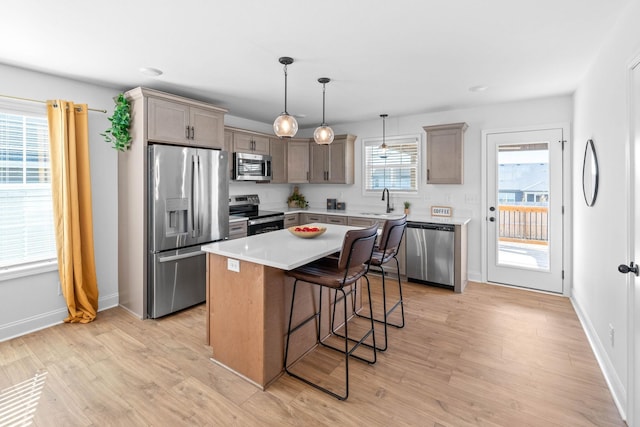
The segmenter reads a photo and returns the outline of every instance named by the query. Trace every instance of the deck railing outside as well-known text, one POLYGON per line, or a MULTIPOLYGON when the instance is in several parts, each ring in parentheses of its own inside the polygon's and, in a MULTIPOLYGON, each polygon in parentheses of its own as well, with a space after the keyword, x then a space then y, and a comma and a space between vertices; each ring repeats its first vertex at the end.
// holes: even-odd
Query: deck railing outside
POLYGON ((499 215, 498 221, 499 227, 499 240, 506 241, 516 241, 548 245, 548 206, 540 206, 510 205, 500 204, 498 209, 499 215))

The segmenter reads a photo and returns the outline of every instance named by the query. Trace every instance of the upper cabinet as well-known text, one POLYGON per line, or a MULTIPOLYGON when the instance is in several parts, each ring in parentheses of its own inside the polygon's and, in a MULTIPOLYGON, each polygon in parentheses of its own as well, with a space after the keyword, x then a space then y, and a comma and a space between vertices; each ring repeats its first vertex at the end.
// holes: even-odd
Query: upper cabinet
POLYGON ((288 176, 287 157, 287 141, 279 138, 270 138, 269 144, 270 154, 272 158, 272 176, 271 183, 287 183, 288 176))
POLYGON ((309 145, 309 182, 314 183, 347 184, 353 184, 354 180, 354 143, 357 136, 351 135, 337 135, 332 143, 328 145, 321 145, 311 142, 309 145))
POLYGON ((225 110, 199 102, 181 98, 178 100, 173 96, 156 91, 152 96, 148 97, 147 133, 149 141, 193 145, 224 149, 224 116, 225 110))
POLYGON ((233 151, 238 152, 269 155, 270 153, 270 144, 269 137, 261 134, 237 130, 233 129, 233 151))
POLYGON ((427 152, 427 184, 463 184, 464 133, 468 126, 466 123, 455 123, 449 124, 423 127, 427 136, 426 140, 427 152))
POLYGON ((308 139, 290 139, 288 140, 281 140, 286 144, 287 154, 287 182, 292 183, 309 183, 309 161, 310 157, 309 150, 310 144, 308 139))

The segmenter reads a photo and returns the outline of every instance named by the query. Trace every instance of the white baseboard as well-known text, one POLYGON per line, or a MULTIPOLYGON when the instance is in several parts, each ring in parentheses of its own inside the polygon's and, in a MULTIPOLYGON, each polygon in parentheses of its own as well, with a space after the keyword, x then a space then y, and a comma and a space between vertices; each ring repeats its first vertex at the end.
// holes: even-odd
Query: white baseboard
POLYGON ((482 277, 480 272, 478 272, 468 271, 468 280, 474 282, 478 282, 482 283, 482 277))
MULTIPOLYGON (((66 307, 48 312, 11 322, 0 326, 0 342, 6 341, 15 338, 40 330, 62 323, 64 319, 68 314, 66 307)), ((99 298, 99 311, 105 310, 114 307, 118 305, 118 293, 99 298)))
POLYGON ((606 381, 615 403, 623 420, 627 420, 626 414, 627 400, 627 392, 622 382, 617 374, 613 365, 605 349, 588 317, 584 313, 577 301, 571 296, 570 300, 586 335, 592 349, 606 381))

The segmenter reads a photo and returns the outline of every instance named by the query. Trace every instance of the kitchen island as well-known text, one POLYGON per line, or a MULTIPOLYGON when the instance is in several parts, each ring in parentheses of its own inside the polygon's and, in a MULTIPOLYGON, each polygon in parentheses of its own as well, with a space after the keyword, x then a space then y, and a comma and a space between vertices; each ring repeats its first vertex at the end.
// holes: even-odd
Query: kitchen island
MULTIPOLYGON (((207 253, 207 342, 212 348, 212 360, 243 377, 263 390, 282 374, 285 338, 290 306, 293 280, 286 276, 285 272, 341 250, 345 232, 358 227, 329 224, 316 224, 328 228, 325 233, 313 239, 305 239, 294 236, 287 229, 204 245, 201 249, 207 253)), ((313 313, 318 301, 318 292, 313 285, 300 286, 296 296, 296 309, 295 324, 313 313)), ((294 359, 302 355, 316 344, 314 324, 310 323, 300 330, 290 347, 290 356, 294 359)), ((330 310, 332 300, 327 294, 322 306, 330 310)), ((321 326, 322 336, 329 332, 328 321, 321 326)))

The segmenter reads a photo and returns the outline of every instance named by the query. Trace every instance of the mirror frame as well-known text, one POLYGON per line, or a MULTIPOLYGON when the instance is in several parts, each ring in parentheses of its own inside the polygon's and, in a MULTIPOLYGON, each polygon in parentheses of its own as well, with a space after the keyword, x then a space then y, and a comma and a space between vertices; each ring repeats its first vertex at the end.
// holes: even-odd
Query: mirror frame
POLYGON ((588 139, 586 143, 583 164, 583 174, 582 179, 583 193, 587 207, 591 207, 594 206, 598 193, 599 175, 599 168, 594 143, 592 139, 588 139))

